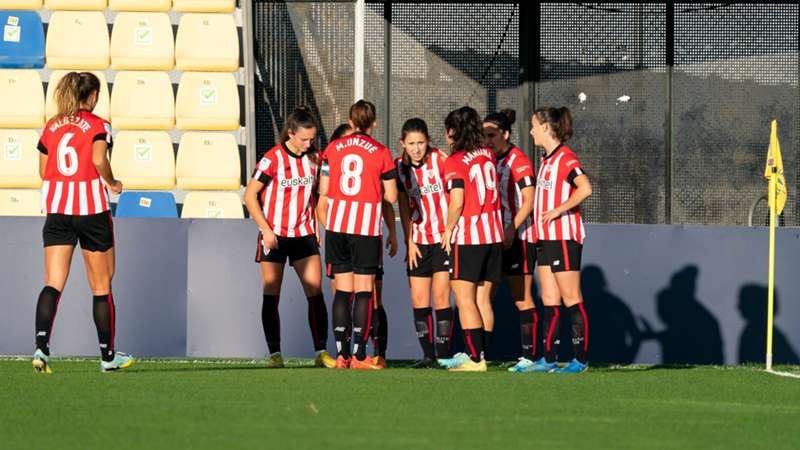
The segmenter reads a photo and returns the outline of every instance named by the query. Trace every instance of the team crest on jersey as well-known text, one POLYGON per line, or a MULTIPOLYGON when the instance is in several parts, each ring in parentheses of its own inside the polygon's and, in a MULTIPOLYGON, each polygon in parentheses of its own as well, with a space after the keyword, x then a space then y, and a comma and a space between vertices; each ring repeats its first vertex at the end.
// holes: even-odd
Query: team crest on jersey
POLYGON ((266 171, 269 168, 270 162, 267 158, 262 158, 260 162, 259 163, 258 169, 262 172, 266 171))

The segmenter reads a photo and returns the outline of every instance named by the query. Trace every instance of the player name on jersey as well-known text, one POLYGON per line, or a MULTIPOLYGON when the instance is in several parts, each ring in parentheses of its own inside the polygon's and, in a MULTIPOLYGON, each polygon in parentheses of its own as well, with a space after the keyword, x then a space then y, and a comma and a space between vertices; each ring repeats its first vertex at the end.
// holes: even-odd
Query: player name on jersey
POLYGON ((461 245, 475 245, 490 244, 502 242, 503 233, 500 201, 498 193, 497 181, 496 160, 494 153, 486 148, 478 148, 471 152, 459 151, 448 157, 445 163, 445 176, 448 192, 458 188, 464 188, 464 206, 457 224, 453 231, 452 242, 461 245))

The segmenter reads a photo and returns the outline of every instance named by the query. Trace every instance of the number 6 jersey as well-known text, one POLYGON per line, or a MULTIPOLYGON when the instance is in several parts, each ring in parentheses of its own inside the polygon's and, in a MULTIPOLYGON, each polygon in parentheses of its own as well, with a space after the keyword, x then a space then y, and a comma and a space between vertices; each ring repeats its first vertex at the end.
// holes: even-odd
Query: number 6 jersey
POLYGON ((479 148, 471 152, 459 151, 449 156, 445 163, 445 178, 448 193, 454 189, 459 188, 464 189, 464 204, 462 212, 457 224, 454 229, 451 242, 460 245, 475 245, 492 244, 502 242, 503 236, 500 197, 498 192, 496 166, 496 158, 492 151, 486 148, 479 148))
POLYGON ((382 180, 390 180, 396 178, 396 168, 389 150, 366 134, 356 133, 331 142, 322 154, 322 175, 329 176, 327 199, 326 230, 341 233, 365 236, 381 236, 381 203, 383 196, 382 180))
POLYGON ((85 215, 94 215, 109 210, 108 193, 92 161, 93 143, 101 140, 107 142, 109 149, 112 145, 111 126, 107 121, 87 111, 80 111, 73 117, 54 117, 45 125, 38 146, 39 151, 48 156, 42 186, 42 209, 45 214, 85 215))

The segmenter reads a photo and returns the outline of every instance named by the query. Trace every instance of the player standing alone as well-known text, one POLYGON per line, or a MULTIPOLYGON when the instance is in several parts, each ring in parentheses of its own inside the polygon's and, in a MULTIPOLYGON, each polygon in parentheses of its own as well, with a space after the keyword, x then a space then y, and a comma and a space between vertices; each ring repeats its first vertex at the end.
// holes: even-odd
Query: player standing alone
POLYGON ((539 240, 537 244, 539 265, 538 270, 542 299, 544 306, 543 334, 544 360, 538 361, 533 371, 582 372, 588 368, 587 358, 588 344, 588 322, 580 288, 580 266, 585 232, 580 212, 579 205, 592 194, 592 187, 575 153, 564 144, 572 135, 572 118, 568 108, 541 107, 535 111, 531 120, 532 128, 531 133, 535 144, 545 149, 537 177, 534 206, 534 222, 539 240), (572 340, 575 357, 565 368, 557 368, 557 350, 560 331, 559 309, 562 299, 572 319, 572 340))
POLYGON ((36 372, 51 373, 49 342, 61 294, 67 280, 75 246, 80 242, 89 284, 93 294, 93 316, 97 331, 101 356, 100 370, 106 372, 129 367, 135 361, 129 355, 115 352, 115 308, 111 287, 115 266, 114 239, 110 204, 104 181, 115 194, 122 192, 122 184, 114 178, 107 156, 108 151, 112 144, 111 128, 108 122, 91 113, 96 104, 100 85, 98 78, 90 73, 71 72, 64 76, 57 86, 55 94, 59 113, 45 125, 38 146, 40 153, 40 172, 42 179, 42 210, 47 215, 43 231, 45 272, 45 286, 40 293, 36 309, 36 347, 32 363, 36 372))
POLYGON ((299 278, 308 301, 308 319, 316 355, 315 366, 333 368, 336 362, 326 351, 328 331, 328 315, 321 288, 322 269, 319 254, 319 237, 315 213, 315 194, 318 170, 317 151, 314 145, 318 127, 314 118, 307 107, 298 107, 288 116, 280 137, 280 143, 265 153, 245 191, 245 202, 251 216, 260 229, 256 262, 260 263, 263 285, 262 322, 268 347, 271 354, 267 366, 275 368, 285 366, 281 353, 279 299, 286 260, 293 266, 299 278))
POLYGON ((371 358, 366 358, 366 345, 369 338, 373 311, 372 299, 376 273, 380 264, 382 250, 381 237, 382 200, 393 204, 397 198, 396 170, 389 150, 369 136, 377 119, 373 103, 361 100, 350 107, 349 120, 353 133, 330 143, 323 154, 320 184, 320 219, 325 221, 326 235, 326 262, 332 266, 336 284, 332 313, 332 319, 338 354, 337 368, 380 369, 371 358), (352 326, 354 340, 353 355, 351 360, 349 332, 352 326), (349 298, 354 293, 352 315, 349 306, 349 298))

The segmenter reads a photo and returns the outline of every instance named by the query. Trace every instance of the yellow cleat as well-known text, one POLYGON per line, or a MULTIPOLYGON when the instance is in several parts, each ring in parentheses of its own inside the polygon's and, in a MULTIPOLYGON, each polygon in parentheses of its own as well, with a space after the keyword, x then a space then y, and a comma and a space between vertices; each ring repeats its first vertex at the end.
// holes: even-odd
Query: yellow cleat
POLYGON ((323 351, 318 352, 315 358, 314 363, 315 367, 323 367, 331 369, 336 368, 336 361, 327 351, 323 350, 323 351))
POLYGON ((375 356, 371 359, 373 360, 373 364, 380 367, 384 369, 387 367, 387 363, 385 359, 383 357, 379 356, 375 356))
POLYGON ((282 357, 281 353, 273 353, 267 360, 265 364, 266 368, 284 368, 285 366, 284 360, 282 357))
POLYGON ((42 373, 51 374, 52 372, 49 363, 49 357, 42 352, 42 351, 37 349, 33 356, 32 363, 33 368, 36 373, 42 373))
POLYGON ((487 365, 485 360, 481 358, 481 361, 476 363, 471 358, 461 364, 455 367, 449 368, 448 371, 453 372, 487 372, 487 365))

